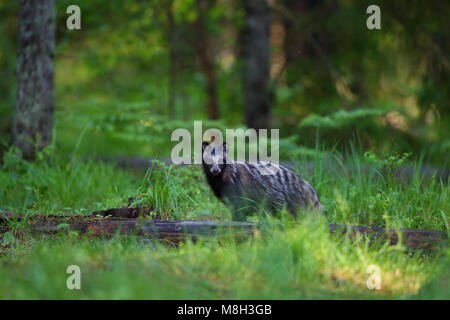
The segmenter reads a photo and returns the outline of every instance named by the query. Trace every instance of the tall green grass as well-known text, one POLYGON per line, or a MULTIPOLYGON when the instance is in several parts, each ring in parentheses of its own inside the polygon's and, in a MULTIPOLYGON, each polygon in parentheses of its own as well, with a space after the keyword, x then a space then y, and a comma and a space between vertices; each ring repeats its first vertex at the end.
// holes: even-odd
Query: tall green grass
POLYGON ((126 204, 127 197, 132 196, 135 191, 139 176, 131 172, 125 172, 114 167, 113 165, 90 161, 84 161, 79 158, 68 158, 50 151, 39 152, 37 161, 29 162, 22 160, 17 150, 11 149, 4 157, 0 172, 0 210, 7 210, 25 213, 31 212, 48 213, 85 213, 109 207, 117 207, 126 204))
MULTIPOLYGON (((428 229, 448 230, 449 206, 449 183, 423 179, 417 171, 410 181, 399 182, 386 167, 394 165, 389 157, 361 155, 357 151, 344 155, 322 151, 311 158, 311 152, 303 158, 298 153, 296 171, 315 186, 327 211, 326 217, 317 218, 300 214, 296 220, 285 216, 268 219, 285 225, 284 229, 271 228, 249 240, 237 242, 231 237, 206 239, 181 244, 179 248, 132 237, 94 238, 63 230, 55 236, 37 237, 29 233, 24 225, 11 223, 0 232, 0 298, 39 298, 52 299, 70 298, 119 299, 172 298, 194 299, 235 298, 252 299, 379 298, 450 298, 448 290, 450 263, 448 247, 430 254, 417 252, 411 256, 401 245, 392 247, 380 245, 370 246, 363 240, 353 244, 344 238, 330 238, 327 228, 328 222, 428 229), (68 265, 79 265, 82 273, 82 290, 68 290, 66 286, 68 265), (370 265, 379 266, 381 275, 382 290, 368 290, 366 283, 368 278, 367 269, 370 265), (313 172, 307 171, 306 161, 313 161, 313 172)), ((12 150, 4 157, 0 175, 0 209, 29 213, 88 213, 94 210, 127 205, 128 197, 134 197, 136 204, 151 205, 164 219, 231 219, 230 211, 214 197, 205 181, 200 168, 196 166, 177 167, 155 162, 147 173, 118 170, 114 165, 61 156, 53 151, 43 152, 34 163, 24 162, 12 150)), ((256 215, 251 220, 267 221, 256 215)))
POLYGON ((236 243, 232 238, 218 239, 207 239, 195 243, 189 242, 181 244, 179 248, 168 248, 160 244, 133 238, 93 239, 87 238, 79 239, 70 234, 61 234, 52 239, 42 240, 29 249, 26 244, 16 244, 12 254, 0 259, 0 298, 5 299, 62 299, 266 299, 347 299, 351 298, 365 299, 439 297, 448 299, 448 278, 443 277, 444 270, 448 273, 448 250, 433 258, 424 257, 419 254, 412 256, 405 254, 401 248, 384 246, 370 247, 363 241, 353 244, 344 239, 330 239, 324 221, 305 219, 293 227, 288 227, 284 230, 269 230, 264 236, 256 235, 254 239, 236 243), (68 290, 66 286, 66 270, 69 265, 78 265, 81 270, 81 290, 68 290), (380 268, 381 286, 380 290, 371 290, 367 288, 368 268, 371 264, 380 268))
MULTIPOLYGON (((110 164, 85 161, 77 157, 67 158, 53 152, 41 153, 37 162, 31 163, 22 160, 13 149, 4 156, 2 168, 0 172, 0 201, 2 210, 48 213, 75 212, 86 213, 101 209, 127 205, 129 196, 136 198, 135 204, 144 204, 154 208, 154 213, 159 214, 164 219, 218 219, 227 220, 231 218, 231 214, 227 208, 217 200, 207 185, 200 166, 168 166, 155 160, 146 174, 121 170, 110 164)), ((425 178, 419 174, 420 162, 412 162, 414 169, 412 177, 400 180, 395 176, 396 168, 405 162, 404 155, 382 157, 369 154, 363 157, 355 149, 345 156, 334 151, 323 157, 325 152, 318 152, 311 158, 308 154, 301 159, 297 154, 295 171, 311 183, 315 187, 326 210, 328 222, 408 228, 418 228, 448 231, 448 222, 450 215, 450 188, 448 182, 433 178, 425 178), (308 163, 312 165, 313 171, 308 170, 308 163)))

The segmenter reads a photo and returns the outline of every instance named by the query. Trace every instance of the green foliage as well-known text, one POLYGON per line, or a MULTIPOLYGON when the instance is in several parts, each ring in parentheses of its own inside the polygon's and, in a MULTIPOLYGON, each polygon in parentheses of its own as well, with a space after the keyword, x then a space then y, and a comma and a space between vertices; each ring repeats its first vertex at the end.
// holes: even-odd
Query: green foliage
POLYGON ((38 154, 37 161, 33 162, 28 162, 21 159, 20 155, 16 149, 12 149, 5 154, 0 172, 0 201, 2 210, 18 211, 24 213, 62 213, 66 212, 77 213, 84 213, 106 208, 121 206, 133 191, 136 178, 108 164, 97 163, 90 161, 83 162, 77 158, 68 159, 46 150, 38 154))
POLYGON ((306 160, 312 158, 323 158, 332 155, 330 151, 323 148, 317 148, 319 147, 312 148, 304 146, 299 143, 300 139, 300 135, 294 135, 284 138, 279 138, 279 143, 280 159, 288 159, 298 163, 300 159, 306 160))
MULTIPOLYGON (((268 219, 276 223, 284 222, 284 230, 268 227, 262 237, 256 233, 254 240, 236 242, 231 238, 200 240, 195 244, 187 243, 174 250, 153 242, 132 238, 95 239, 67 231, 64 225, 60 225, 58 235, 38 239, 29 234, 24 226, 13 221, 8 224, 10 230, 2 234, 0 262, 0 298, 97 298, 101 299, 146 298, 225 298, 260 299, 283 298, 287 299, 310 298, 396 298, 449 297, 445 290, 448 250, 433 256, 405 255, 402 247, 370 246, 364 241, 354 244, 344 239, 330 238, 326 226, 328 222, 445 230, 448 218, 450 192, 448 184, 432 182, 428 183, 418 178, 407 184, 386 185, 373 169, 364 174, 364 164, 361 157, 355 154, 349 158, 353 167, 330 165, 329 157, 313 157, 315 170, 310 174, 305 165, 309 155, 298 159, 298 172, 315 186, 328 213, 325 219, 300 218, 294 221, 284 215, 284 220, 268 219), (366 268, 372 264, 378 265, 382 272, 382 292, 371 291, 366 288, 366 268), (72 264, 80 265, 82 273, 82 290, 67 290, 65 269, 72 264)), ((89 213, 93 210, 124 206, 130 196, 135 198, 135 205, 148 205, 154 207, 154 213, 168 219, 231 219, 231 214, 214 196, 207 185, 200 168, 194 166, 178 167, 155 161, 142 180, 143 172, 136 175, 129 171, 125 172, 110 165, 82 160, 76 157, 67 160, 50 150, 45 150, 35 163, 24 162, 13 149, 4 156, 1 171, 0 201, 4 209, 17 212, 64 213, 89 213)), ((373 158, 382 165, 394 166, 402 161, 402 157, 373 158)), ((339 153, 330 152, 336 161, 343 158, 339 153)))
POLYGON ((285 230, 268 229, 264 237, 257 236, 252 240, 236 242, 232 238, 219 241, 214 239, 182 244, 175 250, 163 246, 157 243, 133 238, 92 239, 86 238, 79 239, 62 235, 30 246, 22 244, 14 247, 14 255, 0 257, 3 266, 0 270, 0 298, 5 299, 228 299, 337 299, 364 298, 369 299, 438 297, 449 299, 446 281, 440 271, 445 270, 446 264, 438 261, 432 264, 419 255, 408 256, 400 248, 384 247, 369 247, 365 241, 351 245, 347 240, 330 239, 326 225, 322 221, 305 219, 296 225, 285 230), (67 267, 75 264, 81 268, 81 290, 70 290, 66 289, 67 267), (369 265, 376 265, 380 268, 382 280, 382 290, 370 290, 365 286, 369 275, 365 272, 369 265), (430 284, 417 295, 418 290, 426 283, 430 284))
POLYGON ((386 154, 382 157, 377 157, 377 155, 370 151, 364 152, 364 157, 373 167, 373 169, 381 173, 383 177, 387 182, 391 184, 391 185, 395 183, 395 172, 411 155, 411 153, 395 154, 386 154))
MULTIPOLYGON (((13 148, 4 156, 0 176, 4 182, 0 187, 0 199, 3 210, 48 213, 79 212, 84 213, 106 208, 126 205, 129 197, 134 197, 137 204, 144 204, 154 208, 154 212, 163 218, 192 219, 230 218, 230 213, 215 197, 209 189, 199 166, 168 166, 156 160, 144 176, 127 173, 108 164, 80 160, 77 156, 68 159, 46 150, 38 157, 38 161, 32 163, 22 160, 13 148)), ((393 155, 382 158, 377 157, 372 153, 366 153, 366 163, 357 153, 345 158, 337 152, 317 151, 313 158, 309 152, 303 153, 293 150, 295 155, 296 171, 316 188, 320 196, 321 201, 327 209, 329 222, 380 225, 394 224, 399 227, 446 230, 449 208, 450 189, 444 181, 438 182, 434 178, 425 180, 421 174, 419 162, 413 167, 414 172, 410 181, 406 180, 402 182, 396 173, 399 165, 403 163, 408 155, 393 155), (422 191, 426 186, 427 192, 422 191)))
MULTIPOLYGON (((379 5, 383 8, 383 26, 390 32, 373 32, 365 28, 365 10, 371 2, 350 0, 336 4, 325 2, 299 10, 295 6, 286 8, 299 25, 286 24, 284 43, 273 48, 273 52, 285 55, 287 63, 272 84, 274 91, 274 126, 280 129, 281 138, 299 134, 305 147, 313 147, 316 126, 321 128, 321 141, 342 151, 358 131, 365 149, 405 152, 426 150, 429 157, 426 161, 445 166, 450 162, 448 154, 449 100, 448 61, 442 54, 449 47, 446 23, 448 4, 443 2, 431 7, 419 0, 410 5, 381 1, 379 5), (398 113, 393 119, 386 111, 398 113)), ((199 33, 196 23, 199 14, 196 1, 155 1, 150 5, 145 1, 135 0, 122 3, 62 0, 56 2, 56 18, 57 38, 55 62, 55 89, 57 121, 59 148, 70 148, 85 127, 92 146, 81 140, 78 151, 84 155, 139 154, 168 156, 169 143, 161 137, 168 132, 163 128, 168 116, 171 58, 172 51, 177 53, 176 78, 173 83, 175 116, 171 124, 186 128, 195 119, 206 119, 208 101, 206 77, 198 55, 199 33), (82 10, 82 30, 66 30, 66 9, 69 4, 78 4, 82 10), (167 14, 170 3, 173 11, 175 40, 171 39, 167 14), (142 124, 148 119, 154 123, 154 127, 142 124)), ((208 4, 203 16, 214 66, 221 124, 231 127, 241 126, 243 119, 242 65, 239 34, 244 22, 243 7, 237 2, 213 1, 208 4)), ((15 66, 16 60, 18 3, 0 0, 0 34, 0 141, 9 142, 15 94, 15 66)))
POLYGON ((380 110, 376 109, 369 109, 362 108, 350 111, 341 110, 334 113, 329 116, 320 116, 316 114, 312 114, 301 121, 298 126, 299 128, 306 127, 317 127, 333 129, 338 129, 347 126, 357 126, 364 118, 374 116, 379 116, 383 115, 387 113, 387 111, 380 110))
MULTIPOLYGON (((165 116, 153 114, 149 111, 150 107, 149 103, 112 101, 108 103, 103 103, 95 99, 76 103, 73 111, 57 113, 57 134, 55 139, 57 147, 65 152, 72 153, 76 148, 76 153, 80 155, 99 156, 111 155, 148 156, 170 157, 172 148, 178 141, 171 142, 171 134, 175 129, 186 128, 193 134, 194 121, 170 120, 165 116)), ((221 121, 214 121, 202 119, 203 132, 209 128, 217 128, 225 134, 225 124, 221 121)))
POLYGON ((133 205, 145 205, 153 208, 153 213, 163 219, 210 219, 215 218, 226 219, 229 215, 229 211, 222 205, 218 205, 217 201, 211 193, 200 168, 192 166, 187 166, 181 167, 172 165, 168 166, 159 161, 154 160, 151 167, 147 171, 142 183, 138 189, 133 205))
POLYGON ((6 245, 9 245, 15 242, 16 238, 14 236, 12 232, 5 232, 3 236, 3 238, 2 243, 6 245))

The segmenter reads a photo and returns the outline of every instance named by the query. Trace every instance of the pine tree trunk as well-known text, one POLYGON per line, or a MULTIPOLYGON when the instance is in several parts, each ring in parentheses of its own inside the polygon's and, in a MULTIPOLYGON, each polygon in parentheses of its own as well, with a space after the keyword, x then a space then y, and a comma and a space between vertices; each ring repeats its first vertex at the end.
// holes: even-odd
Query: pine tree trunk
POLYGON ((266 0, 245 0, 244 6, 245 12, 245 27, 243 31, 244 78, 244 96, 245 108, 244 110, 245 122, 248 127, 257 129, 270 127, 271 119, 271 103, 272 97, 269 84, 270 80, 270 53, 269 30, 269 10, 266 0))
POLYGON ((24 158, 29 159, 34 159, 36 150, 40 150, 51 142, 54 116, 54 51, 55 33, 54 0, 42 0, 36 1, 20 0, 19 19, 19 31, 17 73, 17 91, 16 104, 12 131, 13 139, 12 144, 20 149, 24 158))

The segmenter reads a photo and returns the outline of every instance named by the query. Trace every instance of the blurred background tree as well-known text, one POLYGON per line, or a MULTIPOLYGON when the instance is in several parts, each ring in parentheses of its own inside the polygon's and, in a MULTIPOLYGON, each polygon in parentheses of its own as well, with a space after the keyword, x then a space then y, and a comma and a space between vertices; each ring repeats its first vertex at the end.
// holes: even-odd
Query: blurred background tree
MULTIPOLYGON (((366 8, 374 2, 351 0, 334 1, 254 0, 157 0, 150 2, 141 0, 119 1, 57 0, 56 7, 55 100, 55 146, 62 151, 93 155, 109 155, 114 154, 168 156, 172 147, 169 133, 176 127, 191 127, 194 119, 205 120, 205 125, 222 128, 240 126, 280 128, 280 136, 294 146, 313 147, 318 133, 322 144, 344 150, 355 138, 364 150, 374 148, 380 151, 427 153, 427 161, 448 166, 450 150, 449 62, 450 28, 448 17, 450 3, 442 1, 376 1, 381 9, 382 30, 366 29, 366 8), (66 7, 75 3, 82 9, 81 30, 66 30, 66 7)), ((16 75, 19 8, 17 1, 0 0, 0 138, 5 146, 10 143, 16 94, 17 79, 16 75)))
POLYGON ((54 0, 32 1, 20 0, 19 21, 18 58, 16 71, 17 75, 17 94, 12 129, 12 144, 20 149, 24 158, 29 159, 35 159, 35 151, 49 145, 52 139, 54 111, 54 58, 55 42, 54 0))
POLYGON ((264 128, 270 128, 271 120, 271 111, 272 97, 269 86, 270 76, 270 52, 269 29, 269 8, 266 0, 244 0, 245 16, 245 25, 242 31, 242 38, 244 69, 243 67, 244 91, 244 114, 245 122, 248 127, 257 129, 264 128))

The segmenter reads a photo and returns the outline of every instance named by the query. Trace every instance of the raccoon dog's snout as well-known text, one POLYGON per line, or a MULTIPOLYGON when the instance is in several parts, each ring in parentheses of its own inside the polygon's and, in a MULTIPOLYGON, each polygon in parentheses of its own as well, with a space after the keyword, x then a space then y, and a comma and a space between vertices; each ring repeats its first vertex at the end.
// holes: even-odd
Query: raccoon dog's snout
POLYGON ((210 172, 214 175, 218 175, 220 172, 220 168, 217 166, 213 166, 210 171, 212 171, 210 172))

